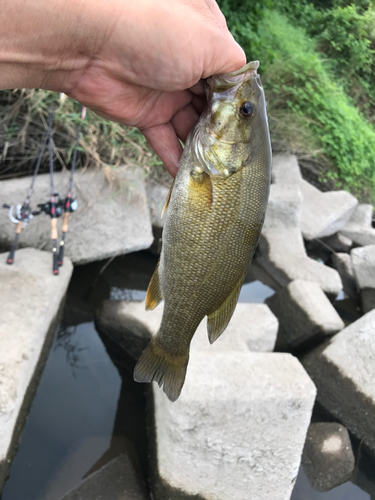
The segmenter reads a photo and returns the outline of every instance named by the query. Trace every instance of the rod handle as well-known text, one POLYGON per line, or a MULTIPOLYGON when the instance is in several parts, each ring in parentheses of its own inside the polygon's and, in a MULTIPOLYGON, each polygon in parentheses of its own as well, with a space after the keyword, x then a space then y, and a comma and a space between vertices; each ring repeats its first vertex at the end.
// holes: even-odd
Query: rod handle
POLYGON ((65 240, 66 232, 63 232, 62 234, 62 238, 60 242, 60 246, 58 258, 58 265, 61 266, 63 265, 64 251, 65 244, 65 240))
POLYGON ((16 235, 14 240, 10 251, 6 261, 9 265, 13 264, 15 255, 15 252, 17 248, 19 235, 19 232, 16 232, 16 235))
POLYGON ((62 224, 62 232, 65 233, 68 231, 69 213, 70 212, 64 212, 62 224))
POLYGON ((58 275, 59 273, 58 256, 57 249, 57 239, 53 239, 52 242, 53 261, 53 273, 54 275, 58 275))
POLYGON ((54 217, 52 217, 51 220, 51 239, 53 240, 57 240, 58 233, 57 232, 57 219, 54 217))

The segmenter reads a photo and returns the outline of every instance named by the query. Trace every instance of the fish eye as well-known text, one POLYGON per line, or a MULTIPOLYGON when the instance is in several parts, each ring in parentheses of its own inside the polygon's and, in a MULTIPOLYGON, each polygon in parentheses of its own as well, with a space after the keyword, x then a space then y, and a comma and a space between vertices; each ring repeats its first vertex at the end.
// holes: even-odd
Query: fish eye
POLYGON ((250 101, 246 101, 242 103, 240 107, 240 115, 244 118, 251 118, 254 114, 254 106, 250 101))

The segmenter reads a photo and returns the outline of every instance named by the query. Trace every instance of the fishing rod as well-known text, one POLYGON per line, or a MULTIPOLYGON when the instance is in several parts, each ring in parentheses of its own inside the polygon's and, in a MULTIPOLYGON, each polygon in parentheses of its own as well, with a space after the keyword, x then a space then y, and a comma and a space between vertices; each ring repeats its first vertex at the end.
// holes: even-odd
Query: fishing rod
MULTIPOLYGON (((59 273, 57 249, 57 239, 58 235, 57 230, 57 218, 62 215, 62 207, 63 203, 60 199, 59 194, 55 192, 54 183, 54 173, 53 150, 52 123, 50 128, 49 126, 48 142, 49 150, 49 161, 50 183, 50 199, 47 203, 37 204, 40 210, 39 213, 44 212, 51 217, 51 234, 53 258, 53 274, 58 275, 59 273)), ((50 112, 50 116, 54 114, 50 112)))
POLYGON ((62 237, 60 243, 60 247, 58 259, 58 265, 62 267, 63 263, 66 233, 68 232, 69 218, 70 213, 76 211, 78 207, 78 201, 72 198, 73 184, 74 175, 78 148, 82 123, 85 118, 86 112, 86 108, 82 106, 81 116, 81 120, 77 127, 76 139, 74 147, 72 156, 71 171, 68 192, 64 202, 64 211, 62 227, 62 237))
POLYGON ((17 249, 19 236, 23 229, 24 229, 34 216, 39 215, 41 211, 31 211, 30 201, 34 185, 42 160, 43 156, 52 127, 53 118, 53 114, 49 114, 48 127, 40 151, 36 164, 33 175, 30 187, 29 187, 25 201, 22 205, 17 205, 16 208, 15 217, 13 214, 14 205, 7 204, 3 204, 3 208, 9 209, 8 215, 11 222, 17 224, 16 233, 12 246, 6 261, 9 264, 13 264, 16 250, 17 249))

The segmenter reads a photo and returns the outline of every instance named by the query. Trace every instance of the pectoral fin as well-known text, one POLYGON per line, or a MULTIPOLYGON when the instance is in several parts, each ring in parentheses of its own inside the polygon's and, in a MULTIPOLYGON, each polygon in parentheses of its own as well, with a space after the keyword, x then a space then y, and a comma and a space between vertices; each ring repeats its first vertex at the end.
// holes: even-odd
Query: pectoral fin
POLYGON ((156 267, 153 275, 149 284, 146 295, 145 306, 146 310, 151 310, 155 309, 158 304, 164 299, 161 287, 160 278, 160 270, 159 266, 160 260, 156 267))
POLYGON ((243 279, 241 279, 230 294, 225 300, 219 308, 208 316, 208 320, 207 327, 209 340, 211 344, 217 340, 217 339, 223 332, 227 326, 234 312, 238 299, 241 290, 243 279))
POLYGON ((212 184, 211 180, 210 175, 201 170, 197 169, 198 170, 193 171, 190 178, 189 189, 189 201, 196 206, 201 205, 212 207, 213 194, 212 189, 212 184))

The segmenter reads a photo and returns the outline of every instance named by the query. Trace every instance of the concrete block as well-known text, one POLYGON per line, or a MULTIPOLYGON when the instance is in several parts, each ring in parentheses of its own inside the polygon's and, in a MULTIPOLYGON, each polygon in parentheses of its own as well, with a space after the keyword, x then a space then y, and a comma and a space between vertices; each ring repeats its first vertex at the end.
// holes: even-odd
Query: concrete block
POLYGON ((242 303, 238 303, 234 314, 227 328, 215 343, 211 345, 208 340, 206 319, 202 322, 192 340, 191 347, 191 351, 226 352, 230 350, 243 351, 249 350, 256 352, 272 352, 274 348, 276 341, 278 329, 278 320, 266 304, 242 303))
MULTIPOLYGON (((77 211, 70 216, 68 232, 65 245, 65 254, 77 265, 149 248, 153 241, 151 222, 147 204, 143 175, 140 170, 123 167, 114 169, 115 179, 111 185, 106 179, 102 171, 94 171, 76 172, 74 183, 79 206, 77 211)), ((33 219, 21 234, 19 240, 20 247, 32 247, 45 250, 50 248, 50 224, 48 216, 43 213, 33 219)), ((23 202, 30 184, 30 178, 23 178, 0 182, 0 198, 14 206, 23 202)), ((50 184, 49 175, 44 174, 37 177, 31 202, 32 208, 36 211, 38 203, 43 203, 49 200, 50 184)), ((11 245, 15 232, 15 225, 10 222, 6 210, 1 210, 0 215, 0 244, 3 248, 11 245)), ((67 191, 69 180, 69 173, 55 173, 54 180, 56 189, 64 197, 67 191)), ((61 219, 57 223, 60 231, 61 219)))
POLYGON ((315 388, 296 358, 288 354, 239 352, 216 353, 210 356, 204 352, 195 353, 190 362, 184 389, 178 401, 171 403, 154 383, 156 458, 158 475, 153 484, 154 499, 158 500, 187 498, 200 498, 210 500, 248 500, 253 497, 259 500, 289 500, 299 467, 302 451, 315 397, 315 388))
POLYGON ((303 357, 302 362, 318 389, 318 401, 336 418, 361 440, 375 453, 375 361, 375 310, 372 310, 337 334, 328 342, 303 357))
POLYGON ((259 254, 256 261, 265 268, 280 285, 285 286, 290 282, 297 279, 317 282, 326 293, 334 297, 342 290, 342 283, 337 271, 312 259, 307 256, 300 228, 302 198, 299 189, 292 185, 271 185, 270 197, 265 220, 259 244, 259 254))
POLYGON ((355 461, 348 430, 337 422, 320 422, 311 424, 308 430, 307 436, 302 458, 302 465, 311 485, 318 491, 328 491, 337 486, 349 480, 355 467, 355 461))
POLYGON ((332 262, 334 267, 340 275, 343 285, 343 289, 346 294, 351 297, 356 297, 358 293, 357 291, 357 287, 350 255, 346 253, 333 253, 332 256, 332 262))
POLYGON ((288 154, 279 154, 273 155, 272 166, 272 182, 276 184, 294 184, 298 183, 302 181, 302 176, 298 162, 298 158, 294 155, 288 154))
POLYGON ((365 314, 375 308, 375 289, 371 288, 365 288, 361 290, 361 297, 362 309, 365 314))
POLYGON ((131 355, 131 357, 137 360, 146 346, 151 337, 151 331, 134 315, 130 314, 126 314, 126 302, 114 300, 104 300, 98 309, 95 316, 97 328, 104 332, 112 341, 121 346, 122 349, 131 355))
POLYGON ((353 243, 353 241, 348 237, 339 232, 328 237, 322 239, 325 244, 331 249, 336 252, 344 252, 348 253, 352 247, 353 243))
POLYGON ((373 208, 371 204, 358 204, 348 222, 340 231, 340 233, 352 239, 356 244, 364 246, 375 244, 375 230, 372 226, 373 208))
POLYGON ((375 289, 375 244, 353 249, 350 254, 355 277, 357 284, 359 289, 370 288, 375 289))
POLYGON ((120 455, 107 464, 84 480, 80 486, 72 492, 60 499, 63 500, 102 500, 106 499, 115 500, 148 500, 149 498, 145 484, 138 476, 129 457, 125 455, 120 455))
POLYGON ((304 239, 311 240, 332 235, 343 228, 351 216, 358 202, 356 198, 345 191, 322 192, 302 178, 297 159, 294 155, 276 155, 273 160, 273 166, 272 179, 275 184, 292 184, 298 186, 301 191, 303 201, 301 209, 301 222, 300 226, 304 239))
MULTIPOLYGON (((265 304, 260 304, 238 303, 235 311, 227 328, 215 343, 211 345, 208 340, 207 329, 207 322, 206 317, 200 324, 193 338, 191 345, 191 352, 195 351, 224 352, 228 350, 241 351, 272 351, 275 345, 278 328, 278 322, 276 318, 265 304)), ((154 336, 160 325, 163 313, 164 303, 159 304, 153 311, 145 311, 145 307, 144 302, 120 302, 118 308, 121 318, 125 317, 135 319, 143 324, 154 336)))
POLYGON ((162 212, 170 187, 168 187, 155 181, 156 180, 147 179, 146 184, 147 203, 149 208, 152 225, 154 227, 163 228, 164 224, 164 220, 161 216, 162 212))
POLYGON ((278 319, 285 335, 285 339, 291 347, 298 347, 314 338, 320 338, 332 335, 344 328, 344 323, 321 288, 316 282, 312 282, 300 280, 295 280, 285 288, 277 292, 271 297, 267 299, 267 303, 272 311, 278 319))
POLYGON ((303 199, 301 219, 301 230, 305 239, 310 240, 332 235, 343 228, 349 219, 355 208, 358 202, 356 198, 346 191, 335 191, 323 193, 303 179, 299 184, 302 193, 303 199))
POLYGON ((42 349, 48 341, 47 334, 49 333, 60 307, 69 283, 73 268, 71 261, 67 257, 58 276, 52 274, 52 254, 30 248, 17 251, 15 263, 11 266, 6 264, 7 253, 0 254, 0 280, 1 284, 0 305, 1 314, 0 319, 0 491, 9 466, 8 459, 12 457, 22 423, 28 414, 27 402, 34 390, 33 379, 35 371, 39 370, 46 354, 42 349))

